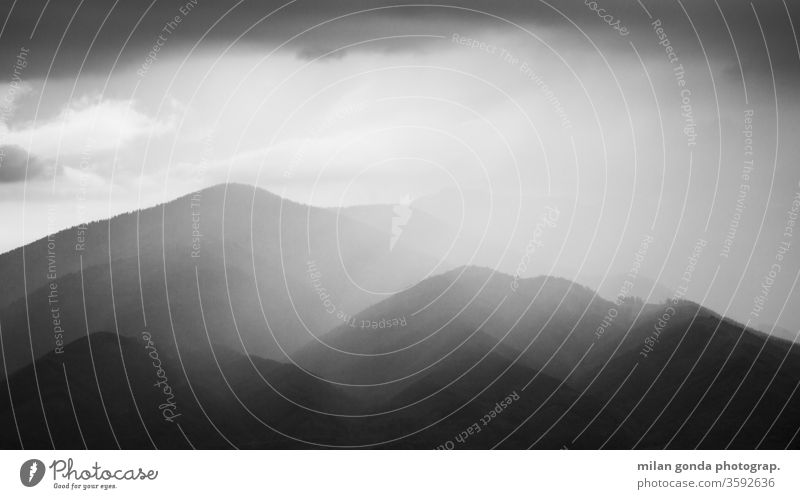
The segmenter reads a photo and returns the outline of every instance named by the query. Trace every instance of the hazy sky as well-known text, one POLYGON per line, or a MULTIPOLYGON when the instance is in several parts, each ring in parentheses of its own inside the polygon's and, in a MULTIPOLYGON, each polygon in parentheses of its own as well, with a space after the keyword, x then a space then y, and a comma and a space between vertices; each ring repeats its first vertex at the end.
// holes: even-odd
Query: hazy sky
MULTIPOLYGON (((547 265, 558 273, 584 280, 629 268, 641 239, 649 234, 655 241, 645 263, 648 275, 674 289, 698 238, 708 240, 688 295, 744 322, 778 251, 795 194, 799 192, 800 54, 796 37, 800 8, 783 1, 656 1, 541 2, 464 0, 426 6, 386 0, 240 2, 215 0, 139 2, 28 0, 2 3, 0 41, 0 153, 0 251, 8 250, 64 227, 161 202, 208 185, 229 181, 253 183, 295 200, 325 206, 396 202, 407 195, 415 198, 443 190, 488 190, 508 208, 555 203, 574 216, 562 222, 563 248, 547 265), (733 220, 739 220, 732 242, 724 242, 733 220)), ((798 271, 800 244, 786 255, 767 300, 769 321, 775 321, 798 271)), ((779 322, 789 328, 800 328, 800 314, 789 306, 779 322)))

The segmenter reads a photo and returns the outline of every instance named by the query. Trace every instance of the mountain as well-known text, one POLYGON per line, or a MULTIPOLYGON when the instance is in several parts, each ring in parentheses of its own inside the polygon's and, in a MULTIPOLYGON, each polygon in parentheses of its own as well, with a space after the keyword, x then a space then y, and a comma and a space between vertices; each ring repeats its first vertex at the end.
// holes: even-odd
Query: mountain
MULTIPOLYGON (((507 365, 530 370, 530 379, 561 380, 570 389, 582 394, 575 407, 587 398, 604 402, 600 415, 619 421, 619 425, 582 431, 575 426, 571 445, 660 448, 784 447, 800 445, 794 439, 800 404, 793 395, 800 384, 800 352, 790 343, 742 326, 687 300, 651 305, 632 299, 619 304, 607 301, 577 284, 551 277, 518 280, 516 290, 511 289, 515 278, 483 268, 463 267, 432 278, 371 307, 355 317, 355 325, 389 323, 396 318, 405 318, 405 326, 370 329, 340 326, 324 337, 327 343, 350 354, 310 344, 297 356, 304 364, 317 366, 317 375, 342 382, 387 383, 446 364, 450 355, 462 355, 454 375, 477 365, 477 359, 489 352, 507 365), (462 349, 474 352, 464 359, 462 349)), ((563 417, 574 416, 572 407, 563 417)))
POLYGON ((220 185, 156 207, 61 232, 0 257, 4 277, 0 313, 0 355, 6 390, 0 390, 0 440, 5 448, 228 448, 368 447, 391 448, 798 448, 796 421, 800 418, 800 357, 795 344, 745 327, 687 300, 647 303, 634 297, 611 302, 589 288, 555 276, 526 277, 470 265, 454 267, 444 244, 453 234, 441 218, 416 206, 322 209, 289 202, 263 190, 241 185, 220 185))
MULTIPOLYGON (((463 341, 480 332, 510 358, 559 378, 568 374, 595 339, 595 330, 612 305, 588 289, 563 279, 550 277, 519 279, 484 268, 462 267, 428 279, 415 286, 379 303, 356 315, 353 325, 341 325, 325 336, 326 343, 337 349, 358 354, 354 357, 312 342, 297 355, 300 362, 321 366, 323 376, 338 380, 339 373, 349 373, 350 378, 383 380, 403 376, 436 357, 443 350, 436 345, 463 341), (398 351, 409 358, 397 361, 397 368, 383 360, 386 352, 398 351), (381 322, 406 321, 398 327, 380 328, 381 322)), ((604 329, 602 344, 593 353, 598 356, 604 355, 615 339, 623 335, 625 322, 621 318, 604 329)), ((620 316, 629 317, 635 312, 631 306, 620 308, 620 316)))
MULTIPOLYGON (((12 375, 0 397, 0 444, 5 448, 178 448, 272 448, 343 447, 432 448, 454 442, 461 448, 482 448, 504 440, 506 446, 523 448, 538 438, 537 447, 561 447, 574 427, 595 420, 598 427, 614 428, 620 418, 609 414, 594 418, 601 405, 596 399, 584 398, 569 417, 561 418, 563 410, 577 399, 578 393, 549 376, 540 376, 527 389, 523 386, 536 373, 491 353, 465 374, 462 369, 475 348, 464 348, 449 361, 408 383, 388 404, 378 399, 351 399, 347 388, 331 386, 290 365, 241 354, 217 345, 196 346, 177 352, 145 335, 137 339, 100 331, 66 345, 62 354, 50 353, 12 375), (482 433, 467 441, 460 433, 475 425, 482 424, 482 433)), ((588 446, 600 444, 587 435, 588 446)))
POLYGON ((0 417, 4 430, 1 435, 3 448, 132 448, 260 448, 301 446, 304 440, 318 441, 341 426, 338 419, 318 414, 309 416, 295 404, 326 403, 329 410, 352 407, 345 395, 328 386, 318 384, 293 366, 255 357, 248 357, 223 347, 195 346, 179 352, 156 342, 99 331, 66 345, 62 354, 51 353, 12 375, 0 399, 0 417))
POLYGON ((598 376, 588 390, 596 396, 612 402, 616 409, 625 413, 630 420, 639 422, 643 427, 632 441, 628 436, 609 435, 608 447, 677 448, 798 448, 797 434, 800 406, 796 393, 800 382, 800 351, 794 343, 751 329, 716 314, 694 303, 682 302, 676 305, 667 304, 650 308, 633 326, 628 339, 621 344, 620 352, 600 366, 596 364, 572 385, 581 390, 591 382, 590 376, 598 376))
POLYGON ((514 297, 497 298, 514 278, 485 269, 465 267, 434 277, 366 309, 353 320, 358 327, 337 327, 320 339, 340 350, 334 356, 312 343, 297 353, 298 365, 243 354, 211 341, 173 344, 156 331, 133 337, 100 332, 74 341, 11 375, 0 400, 3 445, 7 448, 81 448, 187 448, 250 447, 255 448, 338 447, 433 448, 716 448, 797 447, 794 439, 800 407, 794 396, 799 383, 798 354, 789 343, 742 327, 688 301, 656 306, 634 301, 619 306, 618 322, 598 339, 584 318, 611 305, 572 282, 549 278, 520 280, 514 297), (166 399, 157 382, 168 378, 179 424, 165 420, 161 408, 166 399), (518 320, 497 315, 520 310, 517 300, 529 302, 518 320), (405 326, 393 323, 390 314, 406 314, 405 326), (658 342, 646 341, 659 326, 658 342), (514 322, 510 335, 498 334, 514 322))
POLYGON ((5 370, 10 373, 36 358, 92 331, 107 330, 135 336, 145 330, 160 332, 162 342, 205 342, 208 334, 215 343, 271 359, 282 359, 363 308, 424 278, 437 262, 426 255, 405 250, 389 251, 390 235, 328 210, 297 204, 251 186, 231 184, 212 187, 159 206, 64 231, 0 256, 0 270, 4 276, 1 297, 0 322, 5 352, 5 370))

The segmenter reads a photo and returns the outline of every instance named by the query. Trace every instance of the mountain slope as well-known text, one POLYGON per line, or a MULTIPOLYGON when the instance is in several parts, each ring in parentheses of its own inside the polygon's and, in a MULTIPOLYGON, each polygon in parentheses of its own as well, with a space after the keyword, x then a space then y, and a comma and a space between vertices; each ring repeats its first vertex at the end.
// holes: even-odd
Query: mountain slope
MULTIPOLYGON (((493 343, 519 357, 522 364, 560 378, 567 375, 595 340, 594 332, 613 305, 595 295, 592 291, 563 279, 547 277, 515 281, 511 276, 476 267, 462 267, 426 280, 414 287, 379 303, 358 314, 350 325, 339 326, 323 338, 328 344, 338 349, 359 354, 380 354, 400 350, 417 359, 424 359, 432 352, 439 352, 437 342, 458 343, 479 329, 491 337, 493 343), (371 327, 383 321, 406 320, 404 325, 383 329, 371 327)), ((322 366, 324 376, 331 376, 349 362, 357 372, 373 372, 380 377, 403 376, 403 371, 395 372, 387 369, 380 358, 346 355, 316 343, 310 343, 300 354, 300 361, 322 366)), ((592 354, 601 355, 609 350, 624 333, 624 320, 633 313, 632 307, 622 305, 616 322, 607 327, 592 354)))
POLYGON ((628 448, 635 444, 642 447, 699 448, 781 448, 800 445, 794 437, 800 424, 800 401, 795 393, 800 382, 800 350, 793 343, 755 331, 723 318, 693 303, 681 302, 674 314, 666 305, 652 308, 633 328, 631 338, 622 349, 623 353, 610 359, 601 373, 601 365, 593 366, 586 375, 575 383, 578 387, 587 385, 590 375, 600 372, 589 391, 597 397, 606 399, 618 390, 614 403, 615 407, 643 426, 634 441, 614 435, 607 444, 612 447, 628 448), (652 350, 645 348, 644 338, 653 337, 659 317, 670 317, 652 345, 652 350))
MULTIPOLYGON (((517 291, 510 290, 513 278, 485 269, 465 267, 437 276, 365 310, 355 318, 355 325, 389 323, 393 318, 404 317, 406 326, 373 330, 341 325, 324 338, 332 346, 361 355, 349 355, 312 343, 300 352, 304 363, 315 366, 322 377, 344 381, 385 382, 419 372, 431 387, 442 381, 424 373, 438 365, 451 365, 447 358, 462 356, 456 372, 462 373, 476 366, 477 353, 504 358, 505 364, 531 370, 531 378, 563 380, 568 388, 584 395, 562 416, 569 421, 584 403, 601 400, 606 407, 587 431, 573 426, 573 437, 581 437, 570 446, 630 448, 693 447, 723 448, 727 446, 745 448, 798 446, 795 436, 800 405, 796 392, 800 382, 800 353, 793 344, 743 327, 687 300, 650 306, 636 300, 616 304, 600 299, 590 291, 558 278, 521 279, 517 291), (463 345, 481 345, 469 358, 460 353, 463 345), (600 416, 608 416, 619 424, 607 425, 600 416)), ((416 391, 403 387, 404 393, 425 394, 418 384, 416 391)), ((414 397, 397 395, 393 403, 414 397)), ((491 376, 472 386, 486 386, 491 376)))
POLYGON ((344 394, 314 381, 294 367, 259 358, 247 357, 217 345, 213 349, 197 347, 178 353, 162 343, 157 335, 139 338, 122 337, 111 333, 95 333, 67 345, 62 354, 49 353, 35 364, 21 370, 10 377, 0 399, 0 416, 3 448, 33 448, 97 448, 167 448, 294 447, 302 445, 301 440, 323 442, 341 426, 336 418, 308 412, 297 404, 326 404, 326 410, 343 410, 354 406, 344 394), (9 403, 8 391, 13 401, 13 412, 9 403))
POLYGON ((291 352, 371 303, 424 277, 435 262, 418 253, 388 250, 389 235, 327 210, 298 205, 251 186, 223 184, 154 208, 91 224, 85 229, 86 241, 76 250, 77 229, 69 229, 1 256, 0 267, 4 275, 0 319, 6 355, 6 369, 10 372, 61 345, 95 330, 110 330, 133 336, 148 328, 167 331, 188 342, 205 340, 206 330, 215 342, 270 358, 284 359, 284 351, 291 352))

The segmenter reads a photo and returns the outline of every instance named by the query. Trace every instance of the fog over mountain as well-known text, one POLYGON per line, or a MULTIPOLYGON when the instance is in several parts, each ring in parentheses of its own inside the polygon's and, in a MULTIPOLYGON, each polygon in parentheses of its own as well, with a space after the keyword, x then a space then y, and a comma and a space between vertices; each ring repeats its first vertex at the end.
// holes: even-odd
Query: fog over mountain
MULTIPOLYGON (((0 257, 3 272, 29 284, 28 293, 9 287, 1 314, 4 368, 8 385, 1 408, 5 446, 116 448, 368 446, 435 447, 452 440, 499 401, 513 407, 482 436, 460 442, 467 447, 662 447, 779 446, 792 445, 799 408, 789 395, 800 380, 795 344, 744 327, 687 300, 672 300, 656 305, 631 297, 609 302, 588 288, 559 277, 520 278, 484 267, 444 265, 440 254, 419 252, 413 228, 402 243, 390 248, 391 230, 380 230, 381 206, 348 210, 311 208, 283 200, 269 192, 242 185, 221 185, 152 209, 68 230, 0 257), (59 415, 66 403, 74 406, 74 421, 59 415), (191 224, 199 202, 207 215, 191 224), (24 252, 28 275, 23 279, 20 261, 24 252), (76 251, 74 237, 87 239, 76 251)), ((415 213, 421 223, 445 226, 433 216, 415 213)), ((431 232, 418 234, 437 248, 431 232)))
POLYGON ((31 0, 0 5, 0 391, 0 440, 4 448, 233 448, 796 449, 800 444, 800 335, 798 221, 800 214, 800 107, 799 2, 603 0, 578 2, 345 0, 104 2, 99 0, 31 0))
POLYGON ((396 291, 412 285, 436 269, 437 263, 431 255, 389 250, 387 233, 338 216, 334 212, 298 205, 260 189, 242 185, 220 186, 183 197, 166 205, 61 232, 0 257, 3 275, 8 277, 2 312, 7 369, 11 370, 30 362, 29 332, 33 332, 33 355, 38 356, 95 330, 135 335, 148 328, 194 342, 210 341, 274 359, 284 359, 284 351, 293 351, 365 307, 396 291))

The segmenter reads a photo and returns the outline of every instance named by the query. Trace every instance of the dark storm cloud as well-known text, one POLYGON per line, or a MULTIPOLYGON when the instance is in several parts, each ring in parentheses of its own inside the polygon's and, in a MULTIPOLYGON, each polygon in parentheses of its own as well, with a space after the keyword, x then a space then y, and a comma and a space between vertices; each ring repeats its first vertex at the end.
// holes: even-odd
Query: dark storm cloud
MULTIPOLYGON (((86 71, 108 72, 118 55, 123 63, 138 60, 150 49, 167 22, 178 15, 183 19, 168 39, 169 46, 193 44, 213 26, 207 37, 209 42, 230 42, 244 34, 243 42, 279 43, 308 28, 332 18, 367 9, 377 9, 409 3, 395 0, 294 1, 270 0, 256 2, 232 0, 160 0, 156 2, 111 2, 107 0, 63 0, 48 3, 44 0, 27 0, 6 6, 2 14, 6 21, 0 44, 0 61, 5 62, 15 56, 21 47, 30 48, 35 59, 28 71, 28 77, 68 73, 73 76, 86 56, 86 71), (257 22, 274 11, 268 20, 257 22)), ((392 7, 354 16, 303 36, 288 48, 307 55, 335 46, 341 40, 358 39, 360 35, 377 36, 395 29, 401 32, 408 32, 412 24, 443 16, 478 23, 480 15, 462 10, 427 7, 392 7)), ((485 2, 460 0, 451 5, 467 8, 485 10, 517 20, 529 20, 543 13, 542 5, 523 7, 524 2, 508 1, 493 2, 489 7, 485 2)))
POLYGON ((27 179, 30 180, 34 178, 42 176, 46 171, 45 165, 37 158, 28 154, 28 152, 18 146, 10 145, 0 146, 0 183, 10 183, 21 182, 26 179, 26 168, 27 170, 27 179))
MULTIPOLYGON (((7 3, 0 13, 5 23, 0 39, 0 68, 11 66, 21 47, 31 49, 31 62, 25 76, 33 78, 45 75, 74 77, 85 57, 84 71, 107 74, 119 56, 119 65, 137 64, 153 45, 167 22, 178 15, 182 20, 169 36, 166 51, 192 46, 212 26, 205 43, 228 43, 247 32, 240 42, 273 46, 308 28, 326 20, 365 9, 378 9, 330 23, 299 38, 286 47, 302 57, 312 57, 342 45, 370 38, 403 34, 445 34, 449 30, 482 27, 513 29, 511 25, 493 16, 527 26, 544 26, 563 30, 567 35, 579 36, 565 16, 592 35, 610 36, 611 31, 585 1, 460 0, 424 2, 405 2, 397 0, 299 0, 288 3, 279 0, 253 1, 219 0, 167 0, 113 3, 107 0, 27 0, 7 3), (273 17, 254 26, 257 21, 277 9, 273 17)), ((695 40, 695 28, 707 50, 722 64, 738 66, 727 29, 716 3, 712 0, 676 2, 643 1, 646 10, 635 0, 598 0, 596 5, 620 20, 635 34, 649 36, 651 16, 662 20, 676 38, 695 40)), ((775 72, 799 67, 790 20, 800 18, 797 4, 786 9, 782 0, 757 1, 755 7, 765 31, 775 72)), ((729 25, 744 65, 757 74, 763 73, 766 57, 751 3, 743 0, 719 3, 729 25)), ((418 38, 368 44, 371 50, 418 49, 427 42, 418 38)), ((0 82, 9 76, 0 72, 0 82)))

